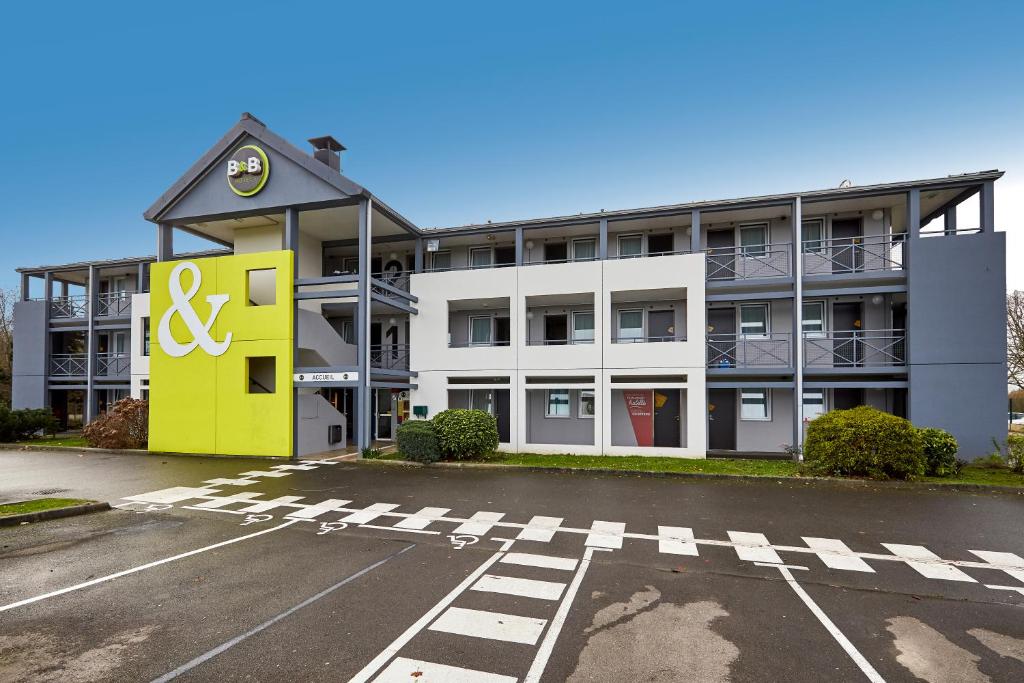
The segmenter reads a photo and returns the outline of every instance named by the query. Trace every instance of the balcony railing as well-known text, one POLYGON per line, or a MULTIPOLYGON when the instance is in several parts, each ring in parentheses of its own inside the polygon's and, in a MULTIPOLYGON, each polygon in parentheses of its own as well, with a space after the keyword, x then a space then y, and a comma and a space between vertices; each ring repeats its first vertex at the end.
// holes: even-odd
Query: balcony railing
POLYGON ((119 317, 130 316, 131 310, 131 293, 125 292, 113 292, 98 295, 96 306, 96 315, 100 316, 119 317))
POLYGON ((57 319, 82 318, 86 316, 88 309, 88 295, 76 295, 74 296, 65 296, 53 298, 50 303, 50 317, 57 319))
POLYGON ((711 334, 707 335, 707 367, 712 368, 775 367, 788 367, 792 365, 791 356, 791 334, 774 332, 767 335, 711 334))
POLYGON ((804 270, 806 275, 823 274, 836 274, 899 270, 903 269, 904 242, 901 238, 886 235, 845 238, 835 238, 827 240, 804 241, 803 246, 804 270))
POLYGON ((409 370, 409 344, 402 345, 374 345, 370 347, 370 364, 372 368, 405 370, 409 370))
POLYGON ((791 275, 790 262, 791 243, 770 245, 748 245, 737 247, 710 248, 706 250, 707 258, 706 280, 721 281, 784 277, 791 275))
POLYGON ((471 348, 502 347, 510 347, 510 341, 506 340, 499 341, 489 340, 487 341, 475 341, 477 342, 467 341, 456 342, 450 341, 448 343, 448 348, 471 348))
MULTIPOLYGON (((388 272, 372 273, 371 277, 385 284, 397 289, 407 292, 410 290, 410 279, 411 271, 386 271, 388 272)), ((371 291, 388 296, 392 295, 386 288, 373 286, 371 280, 371 291)))
POLYGON ((626 335, 613 335, 610 343, 617 344, 648 343, 682 342, 686 342, 686 335, 632 335, 628 334, 626 335))
POLYGON ((56 377, 83 376, 87 375, 87 368, 88 362, 86 353, 74 353, 70 354, 52 354, 50 360, 49 374, 56 377))
POLYGON ((573 345, 592 345, 595 339, 592 337, 583 337, 544 339, 526 339, 526 346, 550 346, 573 345))
POLYGON ((890 367, 898 367, 906 364, 906 330, 848 330, 846 331, 831 331, 822 336, 805 336, 804 341, 805 366, 815 368, 890 367))
POLYGON ((96 355, 96 369, 95 371, 97 376, 121 376, 130 374, 130 354, 126 352, 113 352, 109 353, 101 353, 96 355))

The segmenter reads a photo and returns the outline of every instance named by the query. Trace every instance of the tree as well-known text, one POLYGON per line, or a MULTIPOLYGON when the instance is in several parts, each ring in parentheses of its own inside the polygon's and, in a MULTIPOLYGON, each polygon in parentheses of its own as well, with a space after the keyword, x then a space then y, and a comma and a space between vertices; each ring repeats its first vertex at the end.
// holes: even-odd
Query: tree
POLYGON ((1024 291, 1014 291, 1007 294, 1006 304, 1007 308, 1007 349, 1008 371, 1008 383, 1024 389, 1024 291))
POLYGON ((17 297, 13 290, 0 289, 0 405, 10 405, 13 361, 13 307, 17 297))

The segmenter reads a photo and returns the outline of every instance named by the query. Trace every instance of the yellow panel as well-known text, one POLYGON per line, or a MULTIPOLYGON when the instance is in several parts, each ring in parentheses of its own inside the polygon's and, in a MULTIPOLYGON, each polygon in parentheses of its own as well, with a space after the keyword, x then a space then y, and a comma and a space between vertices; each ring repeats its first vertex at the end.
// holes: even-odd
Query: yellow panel
POLYGON ((291 339, 293 334, 292 328, 294 279, 293 274, 293 251, 284 251, 251 253, 219 258, 220 262, 217 273, 217 291, 230 294, 230 301, 218 317, 216 324, 219 339, 229 330, 236 341, 271 339, 291 339), (248 270, 275 269, 275 304, 262 306, 250 305, 248 287, 248 270))
POLYGON ((219 359, 217 366, 217 409, 218 422, 216 452, 222 454, 290 456, 292 451, 292 345, 290 339, 234 342, 230 350, 219 359), (247 357, 276 357, 275 393, 248 393, 247 357))

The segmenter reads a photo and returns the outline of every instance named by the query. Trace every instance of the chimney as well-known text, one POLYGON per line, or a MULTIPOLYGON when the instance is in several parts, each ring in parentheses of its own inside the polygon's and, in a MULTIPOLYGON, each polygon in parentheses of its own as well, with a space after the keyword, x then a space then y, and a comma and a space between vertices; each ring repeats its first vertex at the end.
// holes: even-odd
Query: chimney
POLYGON ((340 152, 346 149, 341 143, 331 136, 310 138, 308 141, 314 148, 314 158, 340 173, 340 152))

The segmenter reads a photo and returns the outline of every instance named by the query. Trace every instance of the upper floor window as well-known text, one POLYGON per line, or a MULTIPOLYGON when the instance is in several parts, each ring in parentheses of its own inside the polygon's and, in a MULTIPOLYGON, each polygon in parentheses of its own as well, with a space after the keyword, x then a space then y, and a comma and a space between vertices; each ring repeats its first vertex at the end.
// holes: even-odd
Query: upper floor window
POLYGON ((451 252, 446 250, 444 251, 436 251, 431 254, 431 270, 436 271, 446 271, 451 269, 451 252))
POLYGON ((747 304, 740 307, 740 326, 741 332, 744 337, 764 337, 768 335, 768 331, 769 309, 768 304, 747 304))
POLYGON ((565 262, 568 258, 568 245, 564 242, 550 242, 544 244, 544 258, 545 262, 565 262))
POLYGON ((801 227, 803 252, 821 252, 824 248, 824 240, 825 232, 823 219, 815 219, 802 222, 801 227))
POLYGON ((491 345, 492 335, 492 318, 489 316, 475 316, 470 318, 470 344, 474 346, 487 346, 491 345))
POLYGON ((572 337, 571 341, 574 343, 588 343, 594 341, 594 316, 593 312, 587 311, 576 311, 572 313, 572 337))
POLYGON ((740 242, 742 254, 749 257, 758 257, 765 256, 767 252, 768 236, 768 223, 761 223, 759 224, 746 225, 740 227, 740 242))
POLYGON ((573 241, 572 245, 573 249, 573 260, 578 261, 586 261, 593 260, 597 257, 596 248, 596 241, 593 239, 578 239, 573 241))
POLYGON ((493 264, 493 254, 490 247, 484 247, 482 248, 474 248, 470 249, 470 266, 473 268, 490 268, 493 264))
POLYGON ((142 348, 142 356, 150 356, 150 318, 147 316, 142 318, 143 331, 142 348))
POLYGON ((638 257, 642 256, 643 250, 643 235, 623 235, 618 238, 618 253, 619 257, 624 258, 638 257))
POLYGON ((620 310, 618 317, 619 326, 618 333, 618 339, 621 341, 639 341, 643 339, 643 309, 634 309, 632 310, 620 310))

